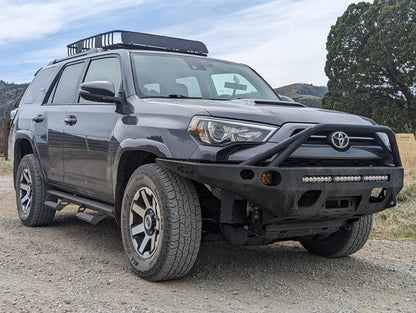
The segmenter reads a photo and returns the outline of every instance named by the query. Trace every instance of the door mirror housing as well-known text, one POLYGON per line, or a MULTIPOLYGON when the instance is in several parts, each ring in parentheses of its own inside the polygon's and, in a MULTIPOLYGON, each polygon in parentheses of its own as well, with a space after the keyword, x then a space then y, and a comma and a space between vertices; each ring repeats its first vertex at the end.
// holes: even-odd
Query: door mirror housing
POLYGON ((120 104, 124 101, 121 97, 115 97, 115 91, 114 84, 109 81, 89 81, 81 84, 80 86, 79 93, 82 98, 86 100, 99 102, 112 103, 120 104))

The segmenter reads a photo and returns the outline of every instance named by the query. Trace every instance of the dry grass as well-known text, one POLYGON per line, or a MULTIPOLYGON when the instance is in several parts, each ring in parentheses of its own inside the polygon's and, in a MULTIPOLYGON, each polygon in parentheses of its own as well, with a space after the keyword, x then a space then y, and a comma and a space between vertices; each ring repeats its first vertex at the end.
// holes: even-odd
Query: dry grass
POLYGON ((9 161, 5 161, 3 157, 0 157, 0 173, 6 173, 10 172, 10 174, 12 170, 12 166, 10 162, 9 161))
POLYGON ((412 134, 397 134, 396 136, 399 149, 403 165, 406 170, 415 172, 416 170, 416 143, 415 136, 412 134))
POLYGON ((376 237, 411 238, 416 239, 416 142, 414 136, 411 134, 397 134, 396 136, 405 173, 404 180, 404 186, 397 198, 397 205, 395 208, 389 209, 375 215, 375 221, 372 234, 376 237))

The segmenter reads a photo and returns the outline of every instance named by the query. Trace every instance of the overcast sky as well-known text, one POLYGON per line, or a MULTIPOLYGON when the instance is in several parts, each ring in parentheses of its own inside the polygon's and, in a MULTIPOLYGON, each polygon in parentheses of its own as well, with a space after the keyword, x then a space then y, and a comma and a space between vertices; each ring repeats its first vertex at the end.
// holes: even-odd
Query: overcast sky
POLYGON ((315 85, 326 85, 327 79, 324 72, 326 53, 325 44, 330 28, 354 0, 278 0, 274 1, 260 0, 122 0, 105 1, 101 0, 58 0, 54 1, 40 0, 0 0, 0 80, 19 83, 31 81, 35 71, 53 59, 64 57, 67 52, 66 45, 79 39, 114 29, 120 29, 193 39, 203 41, 208 47, 210 56, 248 64, 264 77, 274 88, 296 82, 311 83, 315 85))

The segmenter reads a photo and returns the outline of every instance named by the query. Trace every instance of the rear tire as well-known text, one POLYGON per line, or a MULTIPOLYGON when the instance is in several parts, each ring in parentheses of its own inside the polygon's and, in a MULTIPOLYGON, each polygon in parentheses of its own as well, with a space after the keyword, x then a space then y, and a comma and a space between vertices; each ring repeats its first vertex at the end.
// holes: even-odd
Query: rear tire
POLYGON ((313 254, 331 258, 344 257, 353 254, 362 248, 368 239, 372 228, 373 220, 373 215, 362 217, 356 222, 350 224, 337 232, 325 237, 310 237, 299 240, 303 247, 313 254))
POLYGON ((55 215, 56 211, 45 206, 44 204, 47 191, 47 187, 40 175, 40 169, 37 160, 33 154, 28 154, 23 157, 19 164, 16 175, 15 187, 17 207, 19 216, 24 225, 29 226, 43 226, 50 225, 55 215))
POLYGON ((121 212, 121 230, 124 249, 131 264, 136 273, 143 278, 150 281, 159 281, 175 279, 186 275, 193 266, 199 251, 201 236, 201 217, 199 201, 196 191, 192 182, 156 164, 148 164, 140 167, 133 173, 128 183, 124 194, 121 212))

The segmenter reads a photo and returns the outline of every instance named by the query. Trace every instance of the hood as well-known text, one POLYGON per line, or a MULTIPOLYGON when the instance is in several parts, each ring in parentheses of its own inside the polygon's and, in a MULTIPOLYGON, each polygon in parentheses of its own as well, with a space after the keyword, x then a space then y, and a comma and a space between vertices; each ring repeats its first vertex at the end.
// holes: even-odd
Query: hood
POLYGON ((196 109, 204 110, 214 117, 234 119, 257 122, 280 126, 286 123, 310 123, 317 124, 321 123, 344 124, 370 124, 370 122, 365 120, 359 116, 341 112, 306 107, 298 103, 292 102, 273 102, 261 100, 249 100, 245 99, 228 101, 220 100, 192 99, 151 99, 152 102, 161 102, 172 105, 185 106, 192 106, 196 109))

